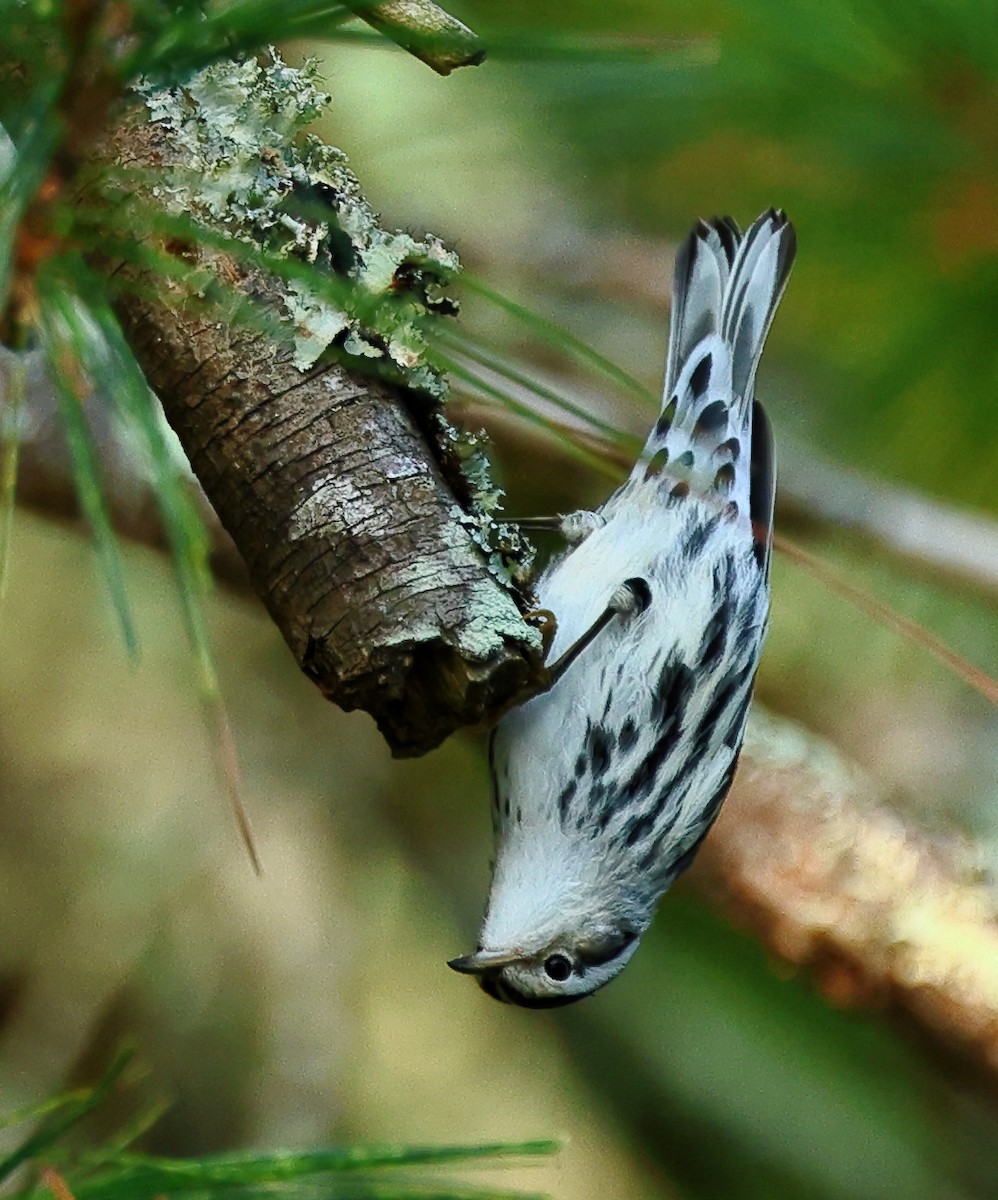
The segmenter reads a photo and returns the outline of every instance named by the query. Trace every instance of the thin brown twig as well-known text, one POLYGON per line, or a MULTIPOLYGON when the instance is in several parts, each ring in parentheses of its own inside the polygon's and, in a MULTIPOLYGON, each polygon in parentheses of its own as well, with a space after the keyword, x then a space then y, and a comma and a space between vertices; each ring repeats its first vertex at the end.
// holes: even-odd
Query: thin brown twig
POLYGON ((41 1184, 51 1192, 55 1200, 75 1200, 75 1197, 61 1173, 51 1166, 46 1166, 41 1171, 40 1178, 41 1184))
POLYGON ((218 771, 224 786, 228 802, 236 822, 239 833, 255 873, 260 878, 263 874, 262 864, 245 802, 239 758, 228 710, 220 693, 216 692, 204 698, 208 720, 214 725, 216 733, 214 745, 218 758, 218 771))
POLYGON ((847 580, 818 557, 784 535, 774 533, 773 542, 778 551, 799 565, 828 588, 839 593, 850 603, 870 617, 928 653, 991 703, 998 706, 998 681, 971 663, 919 623, 898 613, 894 608, 847 580))

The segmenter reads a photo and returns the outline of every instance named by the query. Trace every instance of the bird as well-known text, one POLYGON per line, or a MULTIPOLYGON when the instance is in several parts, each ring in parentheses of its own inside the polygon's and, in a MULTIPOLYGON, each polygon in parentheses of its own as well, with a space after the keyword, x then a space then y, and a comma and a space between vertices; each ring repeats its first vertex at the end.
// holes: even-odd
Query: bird
POLYGON ((557 1007, 586 998, 616 977, 632 957, 662 895, 690 862, 715 820, 735 773, 768 616, 776 457, 770 424, 753 390, 762 350, 796 256, 796 230, 781 210, 768 209, 744 233, 730 216, 698 221, 676 254, 662 409, 627 480, 597 509, 552 519, 567 544, 537 579, 537 609, 554 616, 547 689, 503 716, 489 739, 495 854, 490 891, 477 949, 448 963, 497 1000, 529 1008, 557 1007))

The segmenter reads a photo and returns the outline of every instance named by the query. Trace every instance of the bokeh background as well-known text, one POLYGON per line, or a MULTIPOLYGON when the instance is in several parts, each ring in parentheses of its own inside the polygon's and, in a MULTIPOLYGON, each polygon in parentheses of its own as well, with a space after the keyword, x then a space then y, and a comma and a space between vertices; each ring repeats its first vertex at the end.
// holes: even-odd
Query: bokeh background
MULTIPOLYGON (((555 1135, 567 1142, 555 1162, 487 1179, 565 1198, 650 1196, 941 1200, 998 1196, 995 1085, 876 1012, 839 1010, 680 885, 637 958, 614 986, 579 1008, 549 1014, 506 1010, 445 969, 444 960, 472 946, 489 878, 488 785, 481 739, 460 736, 424 761, 392 762, 367 716, 333 711, 301 676, 258 605, 220 592, 208 614, 265 873, 254 878, 224 806, 168 563, 150 550, 128 551, 129 585, 143 641, 140 665, 128 665, 92 552, 78 532, 19 512, 0 630, 0 1109, 35 1100, 102 1063, 123 1037, 138 1043, 150 1091, 173 1101, 146 1144, 172 1154, 329 1141, 485 1141, 555 1135)), ((441 234, 479 278, 568 329, 657 390, 664 357, 672 251, 695 218, 727 211, 745 224, 766 206, 784 206, 799 229, 799 260, 768 347, 759 386, 777 430, 788 492, 805 492, 817 470, 847 496, 858 478, 967 522, 981 559, 976 577, 893 551, 892 544, 789 513, 790 531, 817 555, 990 671, 998 665, 994 541, 998 461, 998 9, 983 0, 788 0, 690 6, 656 0, 560 6, 466 2, 452 9, 495 45, 487 64, 443 80, 405 54, 358 43, 286 48, 319 56, 334 102, 318 133, 345 151, 385 223, 441 234)), ((762 704, 815 730, 866 771, 897 810, 935 836, 968 838, 986 874, 998 864, 998 721, 983 697, 791 562, 775 559, 772 628, 756 691, 762 704)), ((457 386, 455 412, 494 431, 496 467, 514 514, 599 502, 610 485, 536 428, 457 386)), ((651 412, 471 294, 460 319, 499 352, 624 430, 642 433, 651 412)))

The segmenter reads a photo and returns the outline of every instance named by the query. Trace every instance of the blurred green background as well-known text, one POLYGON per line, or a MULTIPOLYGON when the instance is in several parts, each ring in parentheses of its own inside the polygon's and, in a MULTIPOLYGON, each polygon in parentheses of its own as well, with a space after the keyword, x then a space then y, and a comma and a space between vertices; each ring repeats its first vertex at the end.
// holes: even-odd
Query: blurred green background
MULTIPOLYGON (((988 1086, 874 1014, 837 1012, 679 887, 634 962, 612 988, 576 1010, 547 1014, 506 1010, 445 969, 445 959, 472 946, 489 878, 488 784, 480 740, 459 737, 424 761, 392 762, 367 717, 337 713, 297 673, 277 634, 255 604, 219 594, 209 616, 266 874, 254 879, 223 805, 167 562, 148 551, 129 551, 129 581, 143 641, 140 667, 128 666, 90 549, 77 534, 19 513, 0 643, 0 1109, 39 1098, 131 1035, 151 1069, 151 1085, 174 1100, 150 1144, 171 1153, 342 1140, 443 1141, 564 1136, 558 1160, 501 1178, 560 1198, 652 1196, 940 1200, 998 1196, 998 1107, 988 1086)), ((745 0, 742 4, 578 3, 556 12, 514 0, 453 8, 495 47, 487 64, 443 80, 406 54, 352 44, 288 48, 320 55, 334 104, 318 132, 345 151, 385 223, 441 234, 480 278, 570 329, 657 391, 664 356, 672 250, 696 217, 730 212, 744 225, 768 205, 785 207, 799 229, 799 261, 768 346, 759 386, 786 454, 785 481, 806 481, 809 456, 995 519, 998 429, 998 7, 990 3, 745 0)), ((998 865, 998 721, 983 698, 793 565, 776 559, 772 627, 757 690, 763 703, 826 736, 927 830, 973 836, 983 864, 998 865)), ((998 661, 996 589, 893 558, 883 546, 818 524, 794 533, 827 561, 992 673, 998 661)), ((529 428, 456 388, 457 412, 495 431, 497 467, 514 514, 599 502, 609 486, 529 428)), ((642 433, 651 415, 470 294, 461 317, 466 326, 623 429, 642 433)))

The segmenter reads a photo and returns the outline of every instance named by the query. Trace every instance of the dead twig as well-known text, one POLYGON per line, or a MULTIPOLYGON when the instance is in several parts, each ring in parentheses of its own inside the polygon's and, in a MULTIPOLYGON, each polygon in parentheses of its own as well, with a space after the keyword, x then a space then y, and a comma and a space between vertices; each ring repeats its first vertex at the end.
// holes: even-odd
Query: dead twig
POLYGON ((459 67, 480 65, 486 57, 485 44, 474 32, 431 0, 386 0, 382 3, 364 3, 360 0, 349 0, 349 5, 359 17, 444 77, 459 67))

